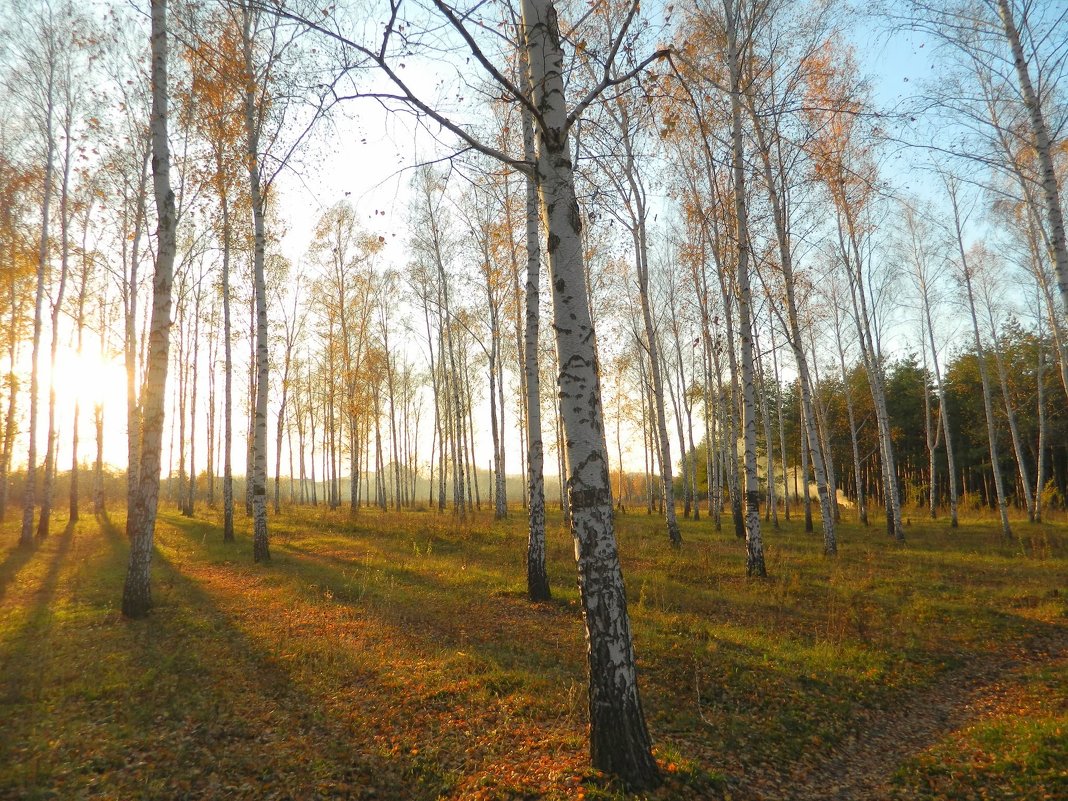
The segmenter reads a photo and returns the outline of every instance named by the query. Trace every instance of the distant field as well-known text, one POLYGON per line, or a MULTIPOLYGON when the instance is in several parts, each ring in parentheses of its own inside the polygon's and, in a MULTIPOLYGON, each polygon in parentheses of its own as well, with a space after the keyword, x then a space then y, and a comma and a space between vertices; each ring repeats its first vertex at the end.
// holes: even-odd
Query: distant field
MULTIPOLYGON (((89 515, 31 550, 17 550, 14 521, 0 528, 0 799, 552 799, 625 797, 587 766, 584 656, 571 538, 556 518, 548 524, 553 603, 534 606, 525 597, 525 515, 520 509, 503 525, 482 513, 466 523, 433 512, 345 514, 300 509, 272 519, 272 565, 253 565, 247 530, 226 547, 214 517, 183 519, 168 509, 159 522, 154 569, 155 609, 146 621, 129 622, 118 611, 127 548, 121 518, 101 525, 89 515)), ((992 522, 966 522, 957 532, 913 515, 904 547, 892 544, 880 526, 842 525, 839 558, 824 559, 819 535, 805 535, 797 521, 767 533, 768 581, 745 579, 743 546, 729 529, 683 520, 683 548, 669 549, 660 519, 637 513, 619 517, 618 528, 646 713, 668 783, 649 798, 816 799, 1057 799, 1068 795, 1068 527, 1016 523, 1017 542, 1004 543, 992 522)))

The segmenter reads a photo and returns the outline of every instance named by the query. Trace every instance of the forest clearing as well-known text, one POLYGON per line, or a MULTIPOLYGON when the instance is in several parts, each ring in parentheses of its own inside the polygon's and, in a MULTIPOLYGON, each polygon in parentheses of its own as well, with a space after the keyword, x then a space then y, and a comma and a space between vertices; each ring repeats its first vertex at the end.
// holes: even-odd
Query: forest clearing
POLYGON ((729 533, 683 519, 684 547, 667 549, 656 516, 620 515, 618 529, 646 713, 664 786, 632 797, 589 766, 583 634, 570 536, 556 515, 547 524, 551 602, 533 605, 526 599, 524 517, 495 522, 484 512, 463 523, 427 512, 345 513, 303 510, 277 518, 272 566, 253 564, 247 526, 239 526, 237 544, 224 544, 217 520, 161 512, 154 563, 155 607, 150 620, 127 621, 116 608, 128 551, 120 521, 81 520, 29 551, 8 547, 0 555, 0 798, 471 799, 784 799, 937 798, 1056 799, 1068 790, 1068 550, 1064 523, 1021 525, 1019 542, 1005 544, 991 520, 913 524, 905 547, 878 530, 843 524, 838 559, 824 558, 819 540, 795 522, 768 534, 768 580, 743 576, 744 545, 729 533))

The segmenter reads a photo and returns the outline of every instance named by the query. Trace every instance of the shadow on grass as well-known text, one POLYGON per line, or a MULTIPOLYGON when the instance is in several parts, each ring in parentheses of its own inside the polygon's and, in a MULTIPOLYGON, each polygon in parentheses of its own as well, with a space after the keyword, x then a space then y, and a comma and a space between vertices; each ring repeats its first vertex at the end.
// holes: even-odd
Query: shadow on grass
MULTIPOLYGON (((38 589, 32 593, 32 601, 28 604, 25 620, 6 642, 4 659, 0 664, 0 686, 4 689, 0 695, 0 703, 13 704, 35 699, 39 693, 42 681, 41 661, 48 656, 47 641, 51 624, 52 606, 56 593, 60 575, 74 539, 75 523, 69 521, 60 536, 54 540, 56 545, 38 589)), ((34 549, 25 548, 26 554, 41 553, 47 546, 43 543, 34 549)))
POLYGON ((13 581, 20 571, 38 550, 34 545, 28 546, 14 545, 9 549, 0 566, 0 602, 4 598, 8 585, 13 581))
MULTIPOLYGON (((236 750, 249 756, 240 759, 240 768, 249 771, 244 780, 287 787, 298 797, 310 786, 324 787, 340 797, 359 797, 368 788, 384 789, 387 797, 411 799, 437 798, 451 781, 442 768, 404 753, 388 756, 376 752, 363 737, 362 710, 354 707, 348 715, 328 708, 295 678, 305 666, 292 658, 300 643, 262 639, 249 635, 218 604, 207 588, 183 573, 179 564, 157 549, 154 555, 154 607, 146 621, 126 621, 137 650, 132 656, 139 670, 149 678, 143 691, 156 694, 139 722, 140 736, 148 738, 160 725, 189 733, 177 737, 173 759, 176 765, 194 764, 206 769, 210 752, 236 750)), ((341 670, 347 683, 339 692, 356 687, 371 697, 388 697, 398 691, 383 684, 375 671, 350 661, 341 670)), ((190 518, 170 519, 161 522, 196 539, 209 524, 190 518)), ((396 697, 390 708, 401 709, 402 699, 396 697)), ((330 657, 345 658, 340 651, 330 657)))
MULTIPOLYGON (((659 551, 647 529, 636 527, 620 534, 634 549, 642 571, 630 579, 632 592, 646 579, 667 586, 685 602, 642 611, 638 618, 646 639, 640 642, 647 702, 673 741, 687 742, 704 752, 708 743, 749 751, 766 766, 781 758, 790 761, 772 769, 784 777, 802 756, 827 744, 833 749, 849 732, 869 724, 871 733, 878 732, 879 717, 903 702, 924 708, 924 694, 953 681, 956 667, 990 656, 980 648, 981 634, 1030 636, 1056 633, 1062 627, 1023 618, 1006 622, 1004 631, 992 617, 945 605, 931 581, 943 557, 955 559, 962 545, 935 531, 923 547, 901 549, 876 532, 837 562, 828 562, 817 554, 818 541, 779 545, 784 554, 782 597, 775 579, 755 589, 739 578, 726 605, 722 588, 673 578, 669 554, 659 551), (754 634, 734 642, 721 637, 710 650, 704 638, 710 616, 754 634), (811 627, 836 623, 824 606, 832 601, 842 621, 837 643, 811 627), (971 624, 982 630, 965 644, 938 641, 938 635, 965 631, 971 624), (868 652, 854 665, 836 665, 836 646, 868 652), (885 673, 872 678, 861 675, 869 654, 885 673), (790 590, 786 565, 798 573, 798 587, 790 590), (869 579, 865 560, 871 558, 879 569, 869 579), (702 672, 703 702, 696 685, 696 672, 702 672), (910 594, 898 593, 903 586, 919 601, 913 613, 910 594), (902 616, 927 614, 926 624, 902 616), (912 670, 930 667, 912 682, 912 670), (865 625, 874 632, 874 640, 863 635, 865 625), (819 655, 802 650, 819 645, 819 655)), ((375 531, 354 524, 323 526, 331 534, 347 535, 347 544, 331 540, 318 551, 314 542, 278 544, 270 575, 313 608, 314 603, 347 606, 355 617, 380 620, 411 651, 440 662, 459 649, 474 653, 485 666, 562 681, 584 679, 581 639, 570 641, 569 622, 577 634, 577 611, 536 607, 504 591, 515 583, 499 556, 503 540, 439 549, 435 531, 418 532, 416 546, 425 547, 427 535, 434 543, 434 556, 412 552, 412 534, 395 521, 382 519, 394 529, 375 531), (475 580, 461 579, 461 557, 482 574, 475 580), (565 646, 554 653, 547 643, 554 633, 563 636, 565 646)), ((740 554, 726 531, 713 540, 708 575, 723 578, 722 554, 740 554)), ((167 519, 186 546, 203 545, 206 522, 167 519)), ((976 585, 1001 571, 1001 560, 977 566, 976 585)), ((935 725, 924 735, 922 746, 945 732, 935 725)), ((209 547, 209 557, 225 552, 209 547)))
MULTIPOLYGON (((562 682, 585 680, 585 660, 579 625, 580 613, 565 602, 532 605, 524 595, 508 592, 509 577, 488 560, 471 561, 466 569, 455 570, 455 577, 477 572, 468 585, 444 573, 438 560, 429 558, 424 569, 398 563, 407 542, 395 552, 385 548, 385 543, 351 539, 347 542, 354 551, 352 560, 295 544, 275 544, 274 574, 286 577, 293 589, 311 602, 322 602, 325 593, 329 599, 388 626, 399 639, 430 658, 440 659, 443 649, 477 654, 486 669, 516 671, 543 678, 555 675, 562 682), (574 639, 572 647, 545 652, 530 646, 551 630, 574 639)), ((199 545, 202 522, 168 518, 168 522, 190 545, 199 545)))

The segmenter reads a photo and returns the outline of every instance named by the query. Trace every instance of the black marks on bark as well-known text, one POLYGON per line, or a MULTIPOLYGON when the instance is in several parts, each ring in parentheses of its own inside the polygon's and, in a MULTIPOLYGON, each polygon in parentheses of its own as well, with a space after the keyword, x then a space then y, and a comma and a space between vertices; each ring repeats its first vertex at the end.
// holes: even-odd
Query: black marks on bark
POLYGON ((550 4, 547 10, 546 25, 546 33, 554 51, 558 51, 561 48, 558 21, 558 16, 554 6, 550 4))
POLYGON ((581 234, 582 226, 581 214, 576 199, 572 198, 569 204, 568 212, 569 216, 569 223, 576 234, 581 234))
POLYGON ((612 500, 610 490, 606 487, 601 487, 578 489, 571 487, 569 492, 570 500, 570 508, 573 510, 581 510, 595 508, 600 506, 611 505, 612 500))

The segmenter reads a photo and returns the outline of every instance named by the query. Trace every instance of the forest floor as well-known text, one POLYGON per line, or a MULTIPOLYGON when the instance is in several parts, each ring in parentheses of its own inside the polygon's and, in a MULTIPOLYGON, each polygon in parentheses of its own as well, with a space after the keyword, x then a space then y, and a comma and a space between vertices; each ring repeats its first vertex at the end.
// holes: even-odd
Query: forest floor
MULTIPOLYGON (((88 514, 31 549, 15 548, 17 520, 0 529, 0 799, 512 799, 629 798, 587 766, 584 645, 570 536, 554 517, 548 531, 553 602, 534 606, 525 598, 525 517, 520 509, 504 524, 479 513, 465 523, 431 512, 346 514, 305 509, 272 518, 272 564, 255 565, 244 519, 234 545, 224 545, 215 513, 184 519, 168 508, 161 514, 153 570, 155 608, 147 620, 125 621, 118 609, 128 550, 120 518, 100 523, 88 514)), ((684 546, 672 551, 659 519, 630 513, 617 521, 645 709, 667 784, 644 797, 659 799, 1053 799, 1068 795, 1068 526, 1016 524, 1017 542, 1002 542, 993 523, 913 522, 905 545, 892 544, 879 527, 842 526, 839 558, 823 558, 818 535, 806 535, 797 521, 767 532, 768 580, 744 578, 744 549, 727 528, 715 533, 708 521, 682 521, 684 546)))

